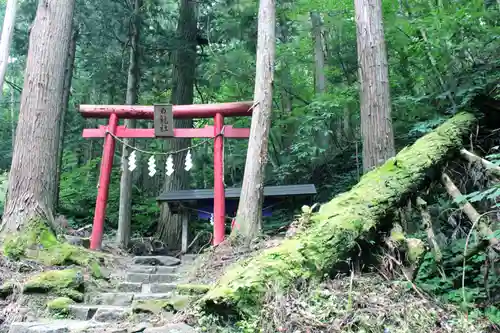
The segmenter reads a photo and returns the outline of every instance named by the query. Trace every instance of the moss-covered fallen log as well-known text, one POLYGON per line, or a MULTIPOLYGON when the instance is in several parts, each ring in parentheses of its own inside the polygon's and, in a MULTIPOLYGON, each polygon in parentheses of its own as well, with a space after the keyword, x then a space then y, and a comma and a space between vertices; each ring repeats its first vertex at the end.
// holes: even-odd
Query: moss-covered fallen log
POLYGON ((269 288, 279 288, 283 290, 298 280, 319 277, 326 273, 331 273, 335 266, 359 251, 359 242, 372 240, 374 233, 380 228, 384 219, 390 216, 391 211, 441 174, 440 167, 462 148, 463 141, 474 127, 476 120, 475 116, 469 113, 459 113, 430 133, 421 138, 381 166, 363 176, 359 183, 349 191, 339 195, 321 207, 308 228, 291 239, 285 241, 278 247, 266 250, 254 257, 234 265, 200 301, 201 310, 205 312, 233 313, 244 318, 258 313, 264 295, 269 288))

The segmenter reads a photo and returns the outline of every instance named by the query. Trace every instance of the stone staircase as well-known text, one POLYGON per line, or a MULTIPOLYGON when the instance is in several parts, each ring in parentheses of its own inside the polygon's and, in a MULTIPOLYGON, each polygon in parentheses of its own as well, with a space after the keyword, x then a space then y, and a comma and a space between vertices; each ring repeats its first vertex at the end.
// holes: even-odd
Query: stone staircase
POLYGON ((174 316, 173 312, 180 309, 189 303, 194 297, 191 292, 181 289, 183 276, 189 269, 191 264, 195 257, 191 255, 186 255, 179 259, 165 256, 135 257, 127 268, 123 281, 116 284, 116 289, 103 292, 85 294, 85 303, 70 305, 68 309, 70 319, 61 319, 47 318, 38 320, 34 322, 15 322, 11 324, 9 333, 128 333, 193 333, 194 329, 184 324, 171 324, 161 327, 153 327, 148 317, 161 315, 164 320, 174 316), (139 323, 129 319, 134 315, 142 316, 139 323))

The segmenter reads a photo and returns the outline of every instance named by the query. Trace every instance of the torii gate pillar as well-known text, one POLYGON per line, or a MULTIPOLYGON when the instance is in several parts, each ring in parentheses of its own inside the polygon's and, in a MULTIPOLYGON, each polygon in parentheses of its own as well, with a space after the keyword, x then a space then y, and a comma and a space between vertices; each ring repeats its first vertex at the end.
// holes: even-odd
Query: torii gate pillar
MULTIPOLYGON (((223 179, 224 175, 224 137, 233 138, 248 138, 251 130, 247 128, 234 128, 230 126, 224 126, 224 117, 251 116, 253 102, 242 102, 238 103, 230 103, 199 105, 185 105, 173 106, 172 116, 177 119, 214 118, 214 126, 207 126, 203 128, 174 128, 172 138, 210 138, 215 137, 214 142, 214 220, 213 245, 219 245, 225 238, 225 192, 223 179)), ((154 106, 138 106, 124 105, 120 106, 104 105, 80 105, 80 113, 86 118, 105 118, 109 119, 108 125, 93 129, 84 129, 83 138, 105 138, 100 173, 90 248, 96 250, 101 249, 105 218, 105 212, 107 204, 115 146, 115 138, 156 138, 154 128, 140 129, 133 129, 118 125, 119 119, 154 119, 154 106)))

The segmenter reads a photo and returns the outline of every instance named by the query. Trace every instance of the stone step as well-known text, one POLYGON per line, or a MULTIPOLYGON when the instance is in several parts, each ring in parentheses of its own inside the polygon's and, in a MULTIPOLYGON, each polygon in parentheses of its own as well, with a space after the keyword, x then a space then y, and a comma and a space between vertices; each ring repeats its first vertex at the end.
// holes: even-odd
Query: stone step
POLYGON ((48 321, 32 322, 15 322, 11 324, 9 333, 83 333, 139 333, 196 333, 196 330, 189 326, 183 323, 175 324, 168 324, 162 327, 147 327, 150 325, 139 325, 133 326, 132 324, 124 326, 125 325, 121 324, 122 327, 113 327, 107 323, 100 323, 92 321, 64 320, 46 320, 48 321))
POLYGON ((144 284, 142 287, 142 293, 168 293, 176 290, 177 283, 153 283, 151 284, 144 284))
POLYGON ((92 294, 87 296, 85 302, 88 304, 102 305, 121 306, 130 306, 134 300, 164 300, 172 297, 172 293, 145 293, 123 292, 107 293, 92 294))
POLYGON ((196 254, 185 254, 181 256, 181 261, 184 262, 189 263, 187 262, 192 262, 199 256, 196 254))
POLYGON ((177 273, 183 270, 184 267, 180 266, 161 266, 141 265, 132 265, 126 270, 131 273, 135 273, 154 274, 154 273, 161 274, 170 274, 177 273))
MULTIPOLYGON (((69 320, 47 320, 38 322, 15 322, 10 325, 9 333, 59 333, 82 332, 104 332, 104 330, 107 325, 104 323, 100 323, 91 321, 69 320)), ((106 332, 113 333, 123 332, 123 330, 119 331, 114 331, 106 330, 106 332)))
POLYGON ((128 293, 126 292, 137 293, 166 293, 171 292, 175 290, 178 284, 177 282, 163 283, 142 283, 122 282, 117 285, 116 292, 123 292, 128 293))
POLYGON ((92 320, 98 322, 112 322, 125 320, 132 312, 132 308, 123 306, 97 305, 70 305, 69 311, 73 319, 82 320, 92 320))
POLYGON ((118 283, 116 289, 119 292, 141 292, 143 283, 120 282, 122 283, 118 283))
POLYGON ((166 256, 135 256, 132 261, 134 265, 140 265, 161 266, 175 266, 180 265, 181 261, 180 259, 174 257, 166 256))
POLYGON ((126 281, 134 283, 169 283, 178 280, 181 276, 177 274, 156 274, 138 273, 134 273, 128 272, 126 276, 126 281))

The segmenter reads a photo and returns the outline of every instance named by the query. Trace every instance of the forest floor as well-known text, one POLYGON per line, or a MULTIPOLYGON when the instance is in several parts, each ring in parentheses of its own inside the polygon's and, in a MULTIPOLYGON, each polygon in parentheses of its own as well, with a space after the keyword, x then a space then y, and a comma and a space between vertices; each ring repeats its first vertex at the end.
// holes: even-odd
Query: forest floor
MULTIPOLYGON (((117 317, 106 322, 106 330, 101 326, 96 326, 97 331, 87 330, 83 332, 145 332, 146 322, 153 326, 176 325, 186 322, 198 332, 265 332, 301 332, 305 333, 326 332, 439 333, 443 332, 472 333, 500 332, 499 328, 472 313, 468 316, 453 306, 444 304, 419 290, 411 282, 398 278, 389 278, 373 269, 371 273, 354 273, 327 277, 321 282, 297 285, 286 291, 269 288, 260 317, 252 323, 223 321, 210 317, 195 317, 195 307, 185 307, 172 315, 162 312, 124 318, 117 317)), ((38 295, 22 295, 22 286, 30 277, 55 267, 45 267, 34 262, 25 260, 16 262, 0 257, 0 275, 2 281, 16 281, 16 294, 0 303, 0 320, 4 328, 0 332, 40 332, 31 330, 21 331, 8 331, 8 326, 13 322, 31 322, 47 312, 46 305, 50 297, 38 295)), ((234 247, 228 242, 206 250, 187 266, 181 282, 190 285, 213 285, 231 264, 247 259, 261 251, 280 245, 284 236, 263 238, 246 248, 234 247)), ((111 289, 115 283, 133 285, 126 277, 148 267, 134 265, 132 257, 121 251, 110 248, 106 252, 113 258, 113 266, 106 268, 111 272, 110 281, 95 280, 86 275, 84 280, 93 282, 92 290, 101 292, 111 289)), ((47 330, 42 332, 78 332, 73 330, 47 330)), ((55 321, 63 319, 53 316, 50 320, 55 321)), ((167 330, 153 332, 175 332, 167 330)))
MULTIPOLYGON (((200 321, 198 313, 190 307, 176 317, 176 322, 184 321, 193 326, 207 332, 262 332, 267 333, 284 332, 321 333, 340 332, 425 333, 473 333, 500 332, 500 328, 477 313, 465 313, 455 306, 441 302, 431 295, 425 293, 401 274, 388 275, 383 273, 384 268, 373 267, 359 272, 328 277, 321 281, 299 284, 286 291, 269 287, 259 318, 251 323, 243 322, 226 321, 207 316, 200 321)), ((192 283, 214 284, 231 264, 250 258, 259 252, 279 245, 284 238, 279 236, 262 239, 245 249, 226 243, 206 251, 197 258, 187 279, 192 283)))

